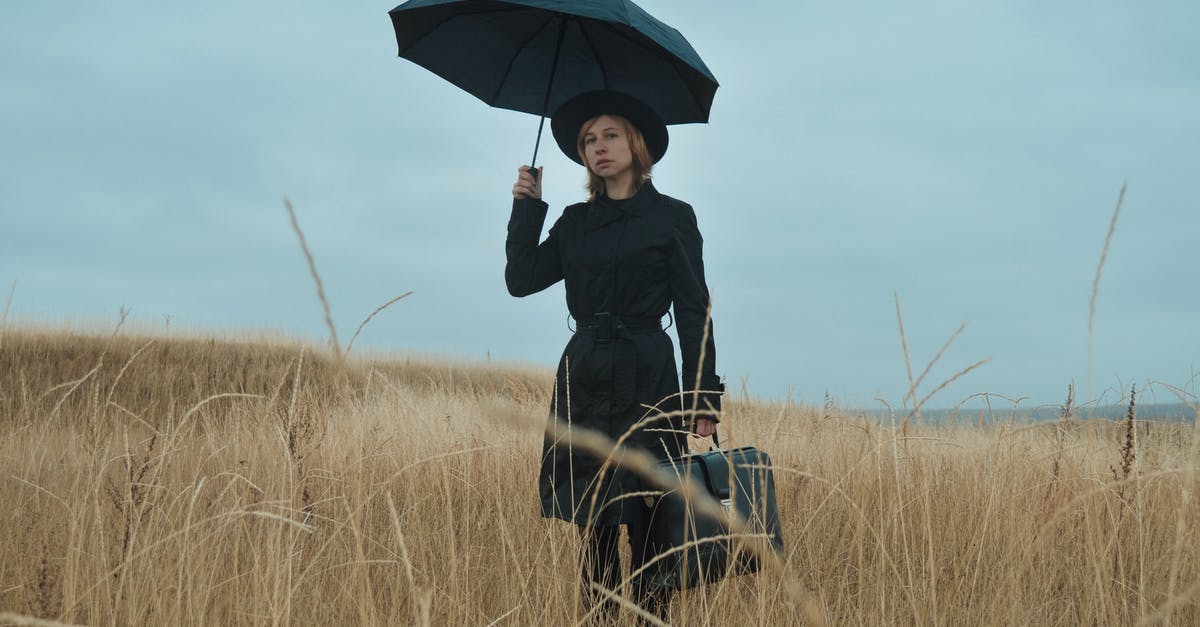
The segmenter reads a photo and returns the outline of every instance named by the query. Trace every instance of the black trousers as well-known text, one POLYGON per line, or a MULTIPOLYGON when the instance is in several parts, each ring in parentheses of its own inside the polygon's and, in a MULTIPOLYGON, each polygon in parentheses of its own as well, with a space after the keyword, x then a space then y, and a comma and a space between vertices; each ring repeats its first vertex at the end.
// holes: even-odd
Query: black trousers
MULTIPOLYGON (((591 527, 580 526, 582 571, 581 576, 582 594, 589 611, 596 605, 602 606, 596 613, 601 620, 615 620, 619 612, 619 604, 594 587, 599 586, 607 590, 620 593, 619 587, 623 578, 619 543, 621 525, 608 525, 591 527)), ((632 580, 632 600, 649 613, 665 619, 673 591, 656 584, 654 575, 657 569, 652 565, 632 580)), ((630 573, 635 572, 661 552, 662 548, 650 539, 650 509, 638 507, 641 514, 626 525, 631 553, 630 573)))

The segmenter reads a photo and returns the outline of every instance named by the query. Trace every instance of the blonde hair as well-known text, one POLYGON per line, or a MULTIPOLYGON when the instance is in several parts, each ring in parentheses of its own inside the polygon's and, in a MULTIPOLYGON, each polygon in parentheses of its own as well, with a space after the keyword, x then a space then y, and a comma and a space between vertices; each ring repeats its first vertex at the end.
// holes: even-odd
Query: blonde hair
MULTIPOLYGON (((638 191, 643 184, 651 178, 653 159, 641 131, 629 120, 623 116, 607 114, 623 126, 629 145, 632 158, 632 167, 634 192, 638 191)), ((580 127, 577 138, 577 148, 578 152, 587 172, 587 180, 585 186, 589 193, 589 200, 594 200, 605 192, 604 179, 594 173, 588 164, 584 146, 584 138, 587 132, 600 116, 595 116, 585 121, 580 127)))

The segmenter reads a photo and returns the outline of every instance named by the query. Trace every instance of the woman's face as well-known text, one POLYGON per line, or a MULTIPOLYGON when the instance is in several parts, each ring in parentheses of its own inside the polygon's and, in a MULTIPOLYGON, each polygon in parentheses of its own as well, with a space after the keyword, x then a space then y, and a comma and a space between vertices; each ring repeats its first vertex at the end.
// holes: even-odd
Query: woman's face
POLYGON ((583 138, 585 162, 593 173, 606 179, 621 175, 632 168, 633 158, 625 125, 614 117, 607 115, 601 115, 585 131, 583 138))

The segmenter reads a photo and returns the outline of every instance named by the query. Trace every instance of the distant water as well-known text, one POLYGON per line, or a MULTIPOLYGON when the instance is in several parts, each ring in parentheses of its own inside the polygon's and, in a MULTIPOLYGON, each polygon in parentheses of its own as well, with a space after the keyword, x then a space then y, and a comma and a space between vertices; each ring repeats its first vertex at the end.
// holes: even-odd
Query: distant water
MULTIPOLYGON (((921 410, 921 416, 927 423, 979 422, 981 415, 984 422, 1010 421, 1027 422, 1036 422, 1058 420, 1062 414, 1062 406, 1047 405, 1034 407, 1011 409, 996 407, 991 410, 974 408, 921 410)), ((1192 408, 1184 403, 1135 405, 1135 419, 1191 423, 1196 417, 1192 408)), ((1072 418, 1079 419, 1124 420, 1128 411, 1128 405, 1114 404, 1078 407, 1072 409, 1072 418)), ((885 410, 851 412, 878 418, 888 418, 890 414, 885 410)), ((896 419, 901 419, 908 415, 908 410, 896 410, 896 419)))

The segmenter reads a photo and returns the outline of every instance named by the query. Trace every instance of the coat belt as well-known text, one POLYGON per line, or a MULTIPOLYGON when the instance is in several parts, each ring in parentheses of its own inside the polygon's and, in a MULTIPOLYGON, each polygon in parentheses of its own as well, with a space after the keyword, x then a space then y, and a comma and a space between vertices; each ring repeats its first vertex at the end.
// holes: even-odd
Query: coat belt
POLYGON ((605 312, 600 312, 590 316, 576 318, 575 333, 594 336, 597 342, 606 342, 626 334, 637 334, 657 332, 663 330, 661 317, 627 316, 605 312))

